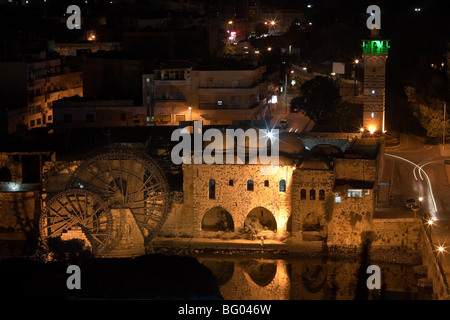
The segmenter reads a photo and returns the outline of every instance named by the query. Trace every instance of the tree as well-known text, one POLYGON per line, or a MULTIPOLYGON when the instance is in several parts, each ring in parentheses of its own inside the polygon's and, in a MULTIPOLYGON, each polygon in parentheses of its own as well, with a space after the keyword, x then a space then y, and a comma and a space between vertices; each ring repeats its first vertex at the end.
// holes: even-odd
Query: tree
POLYGON ((334 80, 323 76, 318 76, 302 84, 300 88, 301 96, 292 99, 291 104, 291 108, 298 107, 302 113, 315 122, 326 119, 330 120, 330 119, 340 103, 339 89, 334 80))
MULTIPOLYGON (((423 104, 419 104, 417 111, 417 116, 422 126, 426 131, 428 137, 439 137, 443 135, 443 123, 444 125, 443 116, 443 105, 436 102, 432 106, 428 106, 423 104)), ((446 133, 447 135, 450 128, 450 122, 448 118, 446 120, 446 133)))

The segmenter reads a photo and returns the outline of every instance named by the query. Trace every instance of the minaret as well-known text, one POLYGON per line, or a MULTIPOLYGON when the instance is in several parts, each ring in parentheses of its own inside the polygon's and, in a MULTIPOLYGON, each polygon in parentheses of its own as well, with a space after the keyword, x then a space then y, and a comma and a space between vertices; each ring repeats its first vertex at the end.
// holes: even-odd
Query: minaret
POLYGON ((362 45, 363 49, 364 69, 364 87, 363 120, 363 128, 371 133, 378 132, 385 133, 385 85, 386 61, 388 56, 389 40, 383 39, 379 36, 379 29, 372 28, 371 31, 371 35, 369 40, 363 40, 362 45))

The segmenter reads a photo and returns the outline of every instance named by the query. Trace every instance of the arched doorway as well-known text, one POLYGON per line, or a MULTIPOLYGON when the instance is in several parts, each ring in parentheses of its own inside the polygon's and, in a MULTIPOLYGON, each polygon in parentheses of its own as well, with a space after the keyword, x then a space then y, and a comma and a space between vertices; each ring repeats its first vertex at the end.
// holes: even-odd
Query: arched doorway
POLYGON ((6 167, 4 166, 0 168, 0 182, 11 182, 12 180, 12 176, 11 171, 6 167))
POLYGON ((244 226, 251 230, 257 233, 261 231, 268 230, 275 232, 277 231, 277 223, 271 211, 265 208, 261 207, 256 207, 249 212, 244 223, 244 226))
POLYGON ((202 222, 202 231, 216 231, 234 232, 234 223, 232 217, 228 211, 221 207, 213 207, 206 212, 203 217, 202 222))

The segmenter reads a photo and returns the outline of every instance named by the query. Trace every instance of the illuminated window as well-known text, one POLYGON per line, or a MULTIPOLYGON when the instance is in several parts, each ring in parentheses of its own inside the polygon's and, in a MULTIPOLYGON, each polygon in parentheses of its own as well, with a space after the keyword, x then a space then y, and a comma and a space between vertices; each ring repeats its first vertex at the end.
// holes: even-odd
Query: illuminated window
POLYGON ((341 202, 341 198, 339 193, 335 193, 335 203, 340 203, 341 202))
POLYGON ((301 196, 301 200, 306 200, 306 189, 301 189, 300 196, 301 196))
POLYGON ((319 189, 319 200, 325 200, 325 190, 321 189, 320 191, 319 189))
POLYGON ((214 179, 210 179, 209 182, 209 199, 215 199, 215 181, 214 179))
POLYGON ((221 100, 217 100, 217 104, 218 106, 222 106, 223 105, 223 101, 221 100))
POLYGON ((362 197, 362 190, 360 189, 348 189, 348 195, 349 199, 350 197, 354 198, 358 198, 362 197))
POLYGON ((365 194, 366 196, 370 195, 370 190, 365 190, 365 194))
POLYGON ((372 119, 373 118, 374 118, 375 115, 373 111, 371 114, 372 119))
POLYGON ((248 180, 247 183, 247 191, 254 191, 254 181, 252 180, 248 180))
POLYGON ((179 122, 185 121, 185 115, 176 115, 176 121, 179 122))
POLYGON ((166 122, 166 123, 171 121, 171 115, 161 115, 161 122, 166 122))
POLYGON ((310 192, 310 200, 315 200, 316 198, 316 193, 314 189, 311 189, 310 192))
POLYGON ((283 178, 281 181, 280 179, 279 186, 279 191, 282 192, 286 192, 286 182, 283 178))

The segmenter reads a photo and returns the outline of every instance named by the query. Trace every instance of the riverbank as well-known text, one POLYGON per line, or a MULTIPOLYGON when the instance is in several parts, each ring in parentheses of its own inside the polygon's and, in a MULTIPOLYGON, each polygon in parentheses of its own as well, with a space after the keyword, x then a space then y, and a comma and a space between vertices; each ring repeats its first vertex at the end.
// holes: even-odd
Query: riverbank
MULTIPOLYGON (((250 240, 240 239, 228 240, 195 238, 158 238, 153 241, 153 251, 157 253, 173 255, 188 255, 193 256, 206 254, 229 255, 257 255, 264 258, 275 257, 279 258, 294 257, 325 257, 337 259, 362 260, 363 248, 354 246, 350 247, 339 246, 327 247, 322 241, 315 241, 305 242, 301 244, 289 244, 274 240, 250 240)), ((366 258, 366 259, 372 262, 384 262, 398 264, 404 264, 417 265, 421 264, 421 255, 420 251, 409 251, 405 249, 397 247, 371 247, 366 258)))

